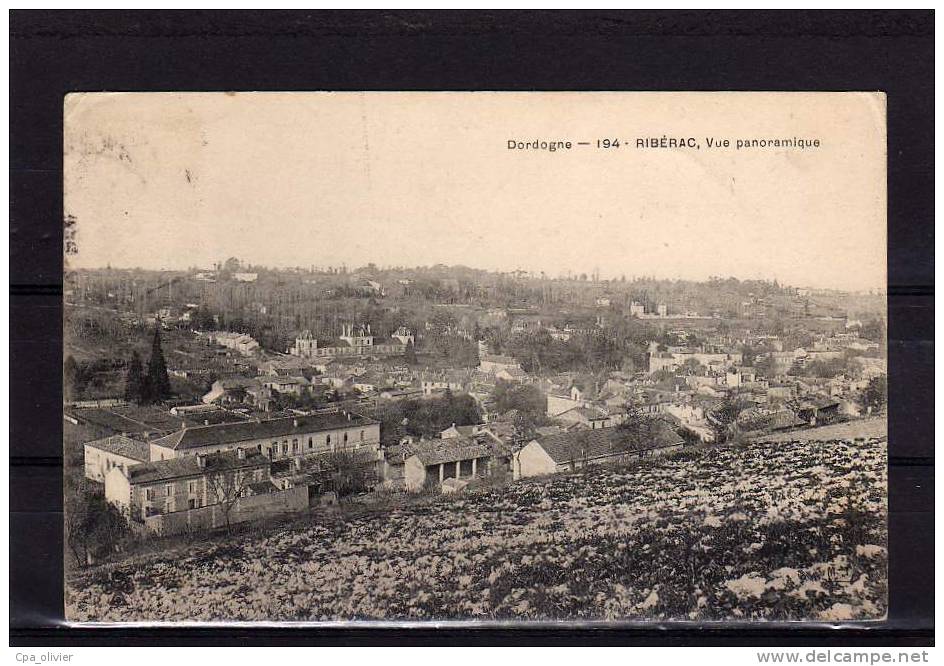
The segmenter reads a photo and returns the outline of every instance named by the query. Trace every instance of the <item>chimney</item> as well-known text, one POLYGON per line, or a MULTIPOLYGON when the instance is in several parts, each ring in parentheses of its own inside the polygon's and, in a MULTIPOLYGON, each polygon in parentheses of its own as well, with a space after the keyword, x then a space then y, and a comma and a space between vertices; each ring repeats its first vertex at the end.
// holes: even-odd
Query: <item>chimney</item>
POLYGON ((294 428, 298 428, 299 426, 299 421, 296 417, 294 420, 293 418, 293 426, 294 428))
POLYGON ((349 412, 347 412, 347 420, 350 421, 352 420, 352 414, 349 412))
POLYGON ((204 421, 204 425, 207 426, 210 424, 209 421, 209 419, 205 419, 204 421))
POLYGON ((241 448, 237 448, 237 458, 240 460, 245 460, 246 458, 246 453, 245 449, 241 448))
POLYGON ((198 468, 202 469, 206 467, 206 458, 205 454, 197 454, 196 459, 197 457, 197 464, 198 468))

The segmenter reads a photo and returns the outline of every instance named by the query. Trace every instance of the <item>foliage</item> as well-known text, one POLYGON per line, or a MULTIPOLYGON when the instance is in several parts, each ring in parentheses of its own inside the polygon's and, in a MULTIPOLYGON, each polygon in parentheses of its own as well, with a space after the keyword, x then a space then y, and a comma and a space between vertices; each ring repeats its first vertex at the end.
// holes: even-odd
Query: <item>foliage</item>
POLYGON ((408 365, 412 366, 416 366, 418 362, 417 358, 414 344, 412 340, 408 340, 405 351, 405 360, 408 365))
POLYGON ((456 395, 447 390, 442 397, 403 400, 384 405, 375 410, 373 417, 381 421, 381 432, 385 444, 394 444, 403 435, 431 438, 437 436, 452 425, 473 425, 481 422, 481 413, 474 399, 466 394, 456 395))
POLYGON ((716 441, 722 442, 727 439, 735 425, 737 418, 746 405, 736 397, 730 396, 714 407, 710 412, 714 419, 712 424, 716 433, 716 441))
POLYGON ((126 376, 125 383, 124 398, 126 401, 138 404, 142 404, 145 399, 145 377, 140 357, 137 351, 133 351, 126 376))
POLYGON ((89 483, 83 479, 73 487, 68 488, 68 495, 65 502, 66 509, 65 520, 65 538, 71 566, 83 567, 93 563, 121 548, 132 535, 125 519, 112 505, 107 502, 100 490, 91 488, 89 483))
POLYGON ((887 376, 880 375, 871 379, 863 392, 863 400, 866 407, 871 407, 873 411, 878 411, 885 407, 887 400, 887 376))
POLYGON ((856 366, 850 357, 843 356, 839 358, 823 360, 817 359, 807 362, 803 367, 795 366, 790 373, 799 376, 828 378, 832 378, 842 375, 853 375, 856 371, 856 366))
POLYGON ((547 397, 534 385, 512 383, 498 380, 491 395, 495 403, 495 409, 499 414, 512 410, 516 410, 527 415, 533 420, 537 421, 546 414, 547 406, 547 397))
POLYGON ((755 349, 749 345, 742 345, 740 349, 742 356, 742 365, 752 367, 757 357, 757 353, 755 349))
POLYGON ((87 380, 85 376, 82 368, 71 354, 65 358, 63 373, 64 379, 63 385, 64 393, 64 399, 67 401, 76 401, 82 399, 85 386, 87 380))
POLYGON ((763 355, 755 356, 754 367, 759 375, 768 379, 774 378, 777 374, 777 365, 772 353, 768 353, 763 355))
POLYGON ((155 326, 151 352, 149 360, 146 378, 144 385, 143 398, 145 402, 159 402, 170 397, 172 393, 169 378, 161 344, 160 326, 155 326))
POLYGON ((860 331, 860 336, 868 340, 884 344, 886 339, 886 326, 884 320, 880 318, 874 318, 864 322, 860 331))
POLYGON ((653 418, 646 415, 635 405, 629 405, 624 420, 616 428, 620 435, 618 445, 622 450, 628 453, 637 453, 651 447, 653 438, 656 433, 657 425, 653 418))
POLYGON ((339 498, 368 491, 376 485, 378 481, 375 462, 368 452, 343 449, 339 449, 328 454, 322 458, 329 468, 327 479, 327 489, 336 492, 339 498))
POLYGON ((205 475, 210 503, 218 505, 223 514, 226 526, 229 530, 232 511, 239 499, 246 494, 253 479, 252 472, 240 469, 219 468, 208 472, 205 475))

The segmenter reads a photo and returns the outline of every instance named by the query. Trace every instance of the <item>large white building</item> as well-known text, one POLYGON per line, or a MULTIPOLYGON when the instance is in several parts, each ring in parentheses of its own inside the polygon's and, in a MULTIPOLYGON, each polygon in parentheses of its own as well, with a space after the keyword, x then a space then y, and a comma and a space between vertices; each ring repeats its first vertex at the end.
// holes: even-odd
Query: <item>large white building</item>
POLYGON ((367 355, 387 356, 404 354, 408 343, 415 342, 412 333, 404 327, 399 328, 388 341, 376 343, 369 324, 356 327, 352 324, 344 324, 337 342, 320 347, 318 341, 309 330, 305 330, 296 338, 295 345, 289 350, 292 355, 309 358, 367 355))
POLYGON ((380 460, 380 423, 357 414, 339 411, 335 412, 257 421, 249 421, 182 428, 175 432, 150 442, 150 461, 174 459, 178 457, 232 450, 237 448, 256 449, 273 460, 323 454, 337 450, 358 451, 373 451, 380 460))

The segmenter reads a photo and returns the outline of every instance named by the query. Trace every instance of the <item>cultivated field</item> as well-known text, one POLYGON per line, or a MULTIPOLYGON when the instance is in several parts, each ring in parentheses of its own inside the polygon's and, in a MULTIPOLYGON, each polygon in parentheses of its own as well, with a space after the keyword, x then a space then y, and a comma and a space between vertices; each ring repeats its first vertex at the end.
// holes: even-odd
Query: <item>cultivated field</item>
POLYGON ((67 590, 68 617, 73 620, 140 621, 204 620, 475 619, 803 620, 842 621, 882 618, 886 609, 886 450, 884 438, 860 442, 780 442, 688 452, 670 459, 648 461, 631 468, 562 476, 351 519, 347 521, 273 533, 263 538, 240 537, 206 550, 99 568, 72 579, 67 590))

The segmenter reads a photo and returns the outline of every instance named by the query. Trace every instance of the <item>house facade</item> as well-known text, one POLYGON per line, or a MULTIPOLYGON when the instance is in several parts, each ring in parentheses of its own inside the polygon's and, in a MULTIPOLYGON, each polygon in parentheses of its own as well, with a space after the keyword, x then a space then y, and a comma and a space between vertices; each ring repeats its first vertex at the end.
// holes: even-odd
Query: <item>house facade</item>
POLYGON ((138 464, 126 470, 114 467, 105 477, 105 499, 115 506, 129 519, 142 520, 150 516, 200 508, 214 504, 223 504, 253 493, 252 484, 261 484, 268 480, 271 461, 256 450, 238 449, 238 450, 138 464))
POLYGON ((126 472, 130 467, 149 461, 149 448, 147 443, 121 435, 116 435, 107 438, 91 441, 84 444, 84 456, 85 478, 104 484, 106 477, 111 470, 116 468, 126 472))

